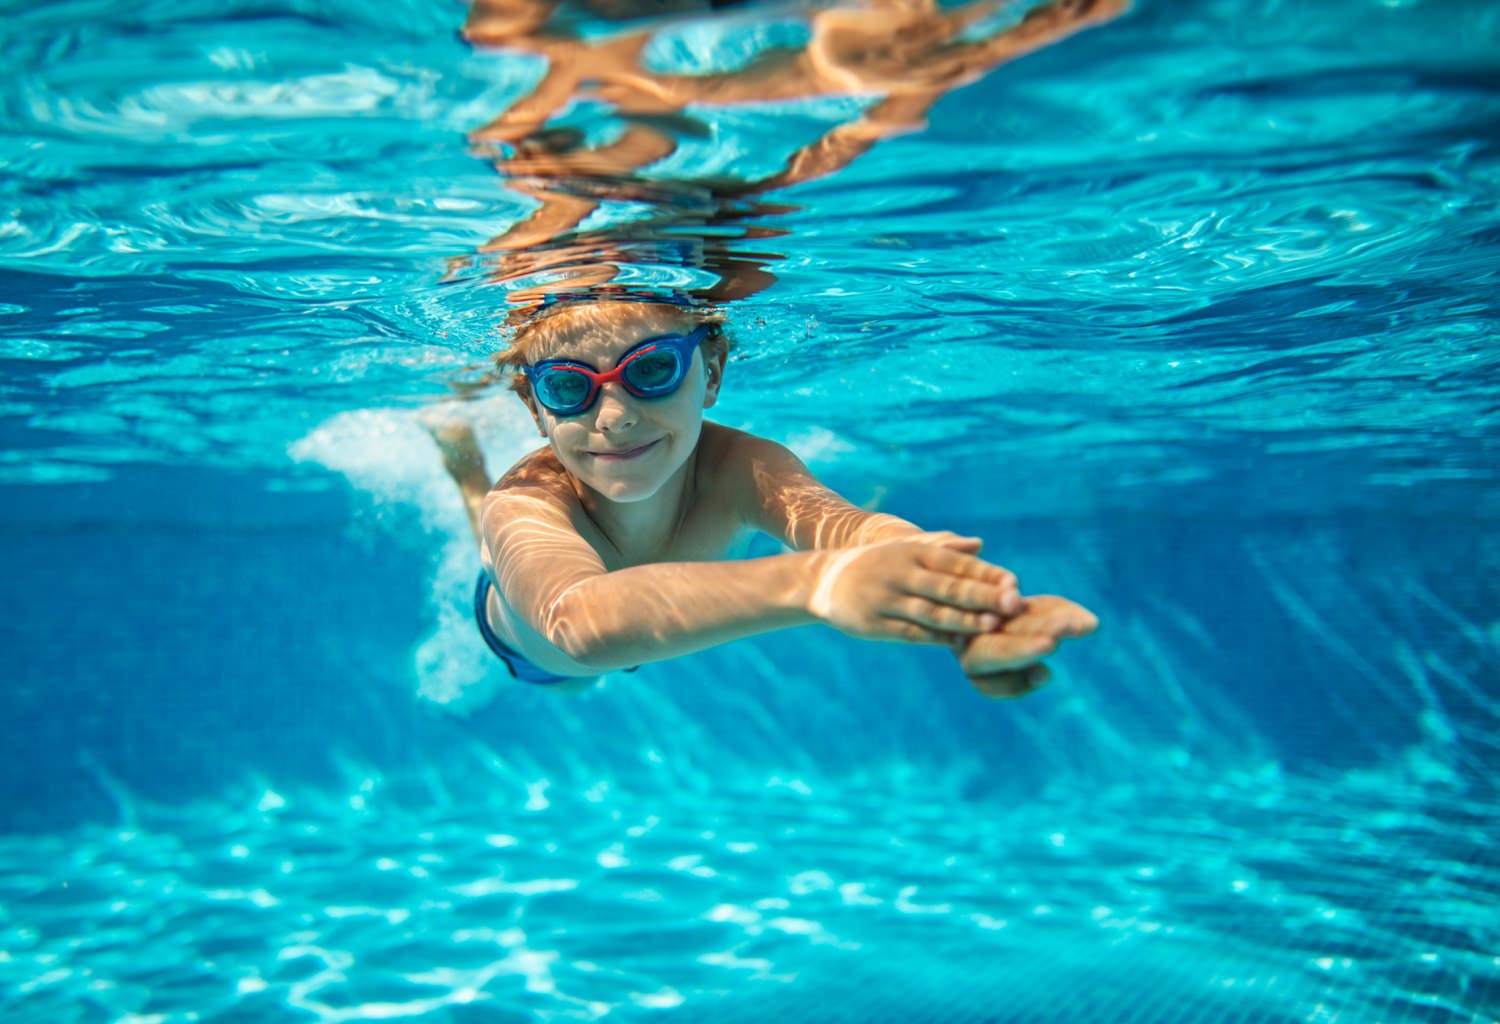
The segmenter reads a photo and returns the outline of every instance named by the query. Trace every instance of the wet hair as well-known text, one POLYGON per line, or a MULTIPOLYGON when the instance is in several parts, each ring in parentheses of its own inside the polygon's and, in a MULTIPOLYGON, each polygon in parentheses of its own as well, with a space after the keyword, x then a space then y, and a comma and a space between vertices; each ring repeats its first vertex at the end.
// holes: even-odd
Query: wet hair
MULTIPOLYGON (((530 398, 530 382, 521 369, 532 362, 534 351, 547 339, 554 316, 563 310, 588 309, 587 315, 597 316, 603 325, 608 322, 605 318, 608 311, 618 307, 612 302, 593 301, 586 304, 579 302, 561 303, 543 310, 513 327, 509 345, 494 356, 494 364, 502 380, 508 375, 510 388, 524 398, 530 398)), ((645 303, 670 307, 698 324, 708 324, 709 330, 699 347, 706 361, 728 354, 734 344, 725 331, 726 318, 718 310, 706 307, 685 307, 671 302, 645 303)))

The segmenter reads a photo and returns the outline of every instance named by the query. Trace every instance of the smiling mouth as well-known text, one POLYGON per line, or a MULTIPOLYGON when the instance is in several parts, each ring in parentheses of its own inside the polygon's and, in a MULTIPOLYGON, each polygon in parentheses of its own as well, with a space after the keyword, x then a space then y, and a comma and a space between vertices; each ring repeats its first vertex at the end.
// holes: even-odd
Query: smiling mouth
POLYGON ((657 445, 661 439, 659 438, 645 444, 632 448, 619 451, 595 452, 589 452, 596 458, 608 461, 622 461, 639 457, 657 445))

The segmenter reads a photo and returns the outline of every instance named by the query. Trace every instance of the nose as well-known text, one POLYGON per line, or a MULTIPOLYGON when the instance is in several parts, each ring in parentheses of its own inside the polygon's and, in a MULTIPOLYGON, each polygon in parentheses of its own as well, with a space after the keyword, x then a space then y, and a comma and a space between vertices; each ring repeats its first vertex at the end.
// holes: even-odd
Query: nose
POLYGON ((607 433, 626 431, 635 426, 638 420, 638 413, 634 400, 619 383, 613 382, 602 385, 595 414, 595 423, 598 430, 607 433))

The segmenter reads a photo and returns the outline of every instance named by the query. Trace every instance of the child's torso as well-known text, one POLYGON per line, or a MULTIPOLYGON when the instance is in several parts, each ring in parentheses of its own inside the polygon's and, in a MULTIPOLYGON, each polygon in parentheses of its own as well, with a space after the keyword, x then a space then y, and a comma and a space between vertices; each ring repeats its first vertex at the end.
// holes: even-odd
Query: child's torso
MULTIPOLYGON (((734 471, 733 446, 738 432, 706 421, 694 457, 694 472, 682 519, 661 543, 639 550, 621 550, 590 517, 576 497, 568 499, 568 512, 580 537, 597 552, 606 570, 611 572, 642 564, 717 561, 724 557, 739 534, 747 528, 744 512, 737 504, 742 490, 726 477, 734 471)), ((510 607, 503 594, 491 589, 488 608, 490 623, 502 640, 536 662, 553 671, 564 672, 568 660, 529 625, 522 614, 510 607)), ((529 458, 547 460, 550 455, 544 449, 529 458)))
POLYGON ((660 542, 623 550, 595 524, 580 505, 572 510, 580 534, 597 552, 610 572, 638 565, 667 562, 699 562, 720 560, 745 524, 734 497, 739 491, 720 477, 732 462, 729 451, 734 432, 705 421, 694 459, 681 519, 660 542))

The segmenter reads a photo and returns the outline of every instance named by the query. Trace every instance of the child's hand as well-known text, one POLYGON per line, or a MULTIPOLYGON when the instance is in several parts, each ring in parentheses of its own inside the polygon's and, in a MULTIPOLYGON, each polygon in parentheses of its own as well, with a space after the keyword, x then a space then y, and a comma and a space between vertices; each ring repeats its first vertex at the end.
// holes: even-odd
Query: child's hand
POLYGON ((817 579, 807 607, 819 618, 843 632, 859 638, 953 645, 957 636, 983 634, 1000 627, 1004 617, 1020 610, 1021 603, 1014 575, 974 556, 982 542, 952 534, 925 534, 821 553, 817 566, 817 579))
POLYGON ((1097 617, 1081 606, 1058 596, 1040 595, 1024 599, 1018 614, 1004 622, 997 631, 957 639, 955 646, 960 665, 974 686, 987 697, 1000 698, 1019 697, 1041 686, 1049 677, 1048 670, 1038 660, 1053 652, 1061 640, 1086 636, 1097 628, 1097 617))

